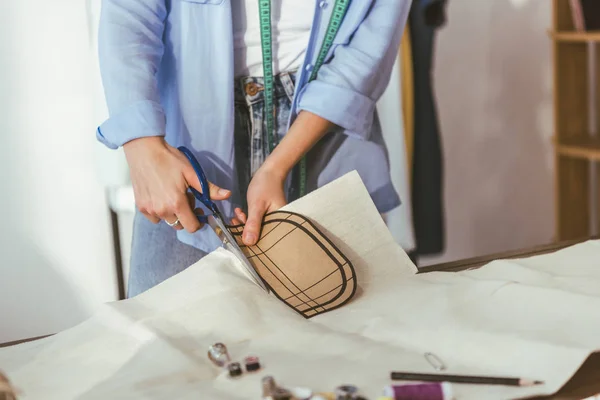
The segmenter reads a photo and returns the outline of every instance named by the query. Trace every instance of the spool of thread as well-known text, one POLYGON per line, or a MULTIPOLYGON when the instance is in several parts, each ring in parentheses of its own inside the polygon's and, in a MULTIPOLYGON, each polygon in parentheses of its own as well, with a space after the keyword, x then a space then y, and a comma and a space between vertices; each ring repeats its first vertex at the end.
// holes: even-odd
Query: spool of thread
POLYGON ((384 388, 383 396, 391 397, 396 400, 452 400, 452 391, 451 385, 447 382, 435 382, 433 383, 419 383, 399 385, 391 385, 384 388))
POLYGON ((272 397, 275 392, 277 388, 277 384, 272 376, 266 376, 262 378, 262 394, 263 398, 267 398, 272 397))
POLYGON ((298 387, 296 388, 291 388, 290 391, 294 399, 295 400, 307 400, 311 399, 312 395, 312 393, 311 389, 307 388, 298 387))
POLYGON ((331 392, 319 392, 321 393, 316 393, 309 399, 312 400, 334 400, 337 398, 336 397, 335 393, 331 392))
POLYGON ((336 400, 352 400, 356 399, 358 391, 358 387, 351 385, 344 385, 337 387, 335 390, 336 400))

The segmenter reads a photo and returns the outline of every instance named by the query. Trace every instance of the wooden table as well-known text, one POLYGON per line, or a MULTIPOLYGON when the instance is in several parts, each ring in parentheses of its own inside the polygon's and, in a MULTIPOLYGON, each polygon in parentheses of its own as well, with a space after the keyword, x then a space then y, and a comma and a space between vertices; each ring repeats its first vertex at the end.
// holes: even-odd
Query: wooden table
MULTIPOLYGON (((528 257, 555 252, 559 250, 585 241, 590 239, 578 239, 580 240, 572 240, 537 246, 529 248, 477 257, 423 267, 419 269, 419 273, 423 273, 437 271, 459 271, 476 268, 480 267, 494 260, 503 259, 523 258, 528 257)), ((599 237, 591 239, 600 239, 599 237)))
MULTIPOLYGON (((584 241, 589 238, 583 239, 566 241, 520 250, 500 253, 451 262, 438 264, 420 268, 419 273, 424 273, 438 271, 446 271, 450 272, 478 268, 494 260, 501 259, 508 259, 521 258, 550 253, 573 245, 584 241)), ((532 400, 579 400, 600 393, 600 352, 588 358, 576 375, 556 394, 552 396, 536 397, 530 399, 532 400)), ((48 335, 0 344, 0 347, 5 347, 29 341, 37 340, 50 335, 48 335)))

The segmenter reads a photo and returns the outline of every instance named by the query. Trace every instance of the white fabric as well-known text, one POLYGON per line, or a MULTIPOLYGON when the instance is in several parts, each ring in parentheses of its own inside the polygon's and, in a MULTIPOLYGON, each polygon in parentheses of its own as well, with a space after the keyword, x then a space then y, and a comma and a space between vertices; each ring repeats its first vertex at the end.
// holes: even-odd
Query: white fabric
POLYGON ((592 351, 600 348, 600 243, 592 241, 551 254, 522 260, 496 261, 478 270, 455 273, 415 274, 415 267, 389 234, 356 173, 352 173, 289 205, 288 209, 302 213, 316 222, 354 263, 360 288, 354 300, 337 310, 306 320, 247 279, 231 253, 219 249, 185 271, 136 298, 109 304, 83 324, 46 339, 0 350, 0 367, 24 393, 21 399, 258 399, 261 394, 260 378, 270 373, 281 385, 310 387, 315 390, 331 390, 339 384, 355 383, 367 397, 375 399, 389 382, 390 370, 434 371, 422 355, 432 351, 448 366, 447 373, 493 374, 545 380, 546 385, 530 388, 452 385, 458 399, 505 399, 552 393, 565 383, 592 351), (210 363, 206 355, 208 345, 220 341, 227 345, 235 361, 251 354, 259 356, 265 370, 233 379, 210 363))
MULTIPOLYGON (((299 0, 276 0, 271 2, 273 64, 274 74, 299 68, 303 60, 309 39, 314 13, 315 1, 299 0)), ((233 0, 232 7, 234 34, 234 70, 236 76, 263 76, 259 10, 258 0, 233 0)))
POLYGON ((400 64, 401 57, 399 53, 394 65, 389 85, 377 104, 377 110, 382 130, 383 136, 388 152, 392 182, 401 200, 401 205, 385 215, 386 223, 393 237, 407 253, 416 248, 412 215, 412 203, 410 185, 406 140, 404 132, 404 120, 402 110, 402 102, 400 64))

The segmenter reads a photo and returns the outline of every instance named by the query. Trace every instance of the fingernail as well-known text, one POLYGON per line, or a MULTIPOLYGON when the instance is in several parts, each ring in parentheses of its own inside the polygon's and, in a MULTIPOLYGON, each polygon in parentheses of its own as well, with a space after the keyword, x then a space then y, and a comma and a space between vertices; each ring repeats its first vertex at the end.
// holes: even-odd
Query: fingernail
POLYGON ((256 236, 253 234, 249 233, 249 234, 244 235, 244 242, 248 244, 252 244, 255 243, 256 239, 256 236))
POLYGON ((218 194, 224 196, 229 194, 230 192, 231 191, 221 188, 218 190, 218 194))

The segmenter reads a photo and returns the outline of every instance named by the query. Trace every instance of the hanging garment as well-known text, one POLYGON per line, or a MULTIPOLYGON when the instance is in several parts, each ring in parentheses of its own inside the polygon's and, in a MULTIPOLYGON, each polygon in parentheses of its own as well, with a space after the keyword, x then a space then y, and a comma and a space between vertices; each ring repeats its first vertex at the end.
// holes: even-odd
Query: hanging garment
POLYGON ((414 126, 412 192, 414 228, 418 255, 432 255, 443 251, 445 242, 442 186, 442 155, 436 107, 432 85, 432 61, 436 29, 442 26, 446 19, 445 12, 446 0, 414 0, 409 15, 410 32, 412 44, 414 87, 414 126))

